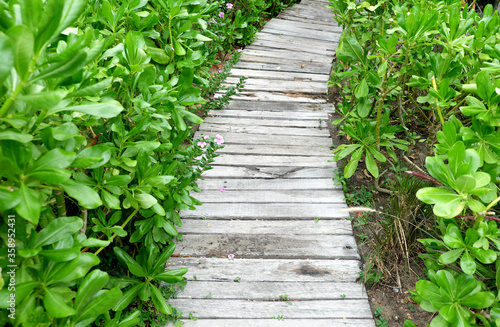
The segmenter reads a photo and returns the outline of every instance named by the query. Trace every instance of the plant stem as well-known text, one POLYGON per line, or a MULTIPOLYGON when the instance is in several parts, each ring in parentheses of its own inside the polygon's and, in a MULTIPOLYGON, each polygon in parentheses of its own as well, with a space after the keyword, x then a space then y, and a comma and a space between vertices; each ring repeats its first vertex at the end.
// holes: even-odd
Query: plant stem
MULTIPOLYGON (((136 214, 139 211, 140 207, 139 207, 133 211, 127 218, 125 222, 120 226, 122 227, 123 229, 136 214)), ((97 256, 105 247, 100 247, 94 254, 97 256)), ((112 241, 116 236, 116 234, 114 233, 110 241, 112 241)))
POLYGON ((61 217, 65 217, 67 212, 65 202, 64 194, 62 190, 56 190, 54 193, 56 200, 56 205, 58 212, 58 216, 61 217))
MULTIPOLYGON (((438 104, 438 99, 435 99, 436 106, 437 110, 441 125, 444 126, 444 119, 439 105, 438 104)), ((438 92, 436 81, 435 77, 433 75, 432 78, 432 84, 435 91, 438 92)))

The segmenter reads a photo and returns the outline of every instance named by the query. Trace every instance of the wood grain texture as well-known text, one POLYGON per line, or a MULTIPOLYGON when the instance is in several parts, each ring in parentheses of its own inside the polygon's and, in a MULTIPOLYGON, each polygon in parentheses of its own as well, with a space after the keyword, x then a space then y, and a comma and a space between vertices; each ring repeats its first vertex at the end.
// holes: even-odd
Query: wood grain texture
POLYGON ((211 299, 232 299, 277 301, 281 300, 280 295, 287 295, 287 298, 293 303, 297 300, 337 300, 342 299, 341 295, 345 295, 344 299, 363 299, 368 298, 363 286, 359 283, 319 282, 310 282, 306 283, 294 282, 247 282, 243 281, 237 282, 230 281, 226 282, 194 281, 186 285, 184 290, 180 291, 177 298, 182 299, 188 299, 195 298, 202 299, 209 295, 211 299))
POLYGON ((268 135, 280 135, 303 136, 326 137, 330 135, 329 131, 325 128, 322 129, 316 128, 282 127, 268 126, 240 125, 226 125, 207 123, 205 123, 200 126, 199 131, 207 133, 215 133, 222 134, 227 132, 232 133, 240 133, 268 135))
POLYGON ((267 155, 280 155, 293 156, 302 155, 332 158, 331 150, 327 147, 321 146, 300 146, 292 145, 294 146, 286 145, 259 145, 237 144, 228 144, 223 148, 217 151, 218 153, 233 154, 267 155))
POLYGON ((274 220, 213 220, 191 219, 184 219, 183 226, 178 228, 179 232, 184 235, 193 234, 209 234, 218 235, 216 234, 229 235, 253 234, 260 235, 281 235, 285 233, 288 235, 352 235, 351 222, 346 220, 321 220, 316 221, 315 219, 278 221, 274 220))
MULTIPOLYGON (((323 95, 327 93, 327 85, 324 83, 311 82, 305 83, 302 81, 286 81, 282 80, 260 79, 250 78, 245 81, 244 86, 244 92, 255 91, 280 92, 297 92, 309 94, 318 94, 323 95)), ((239 78, 227 78, 223 85, 227 87, 233 86, 239 83, 239 78)))
POLYGON ((318 122, 320 119, 324 121, 328 118, 327 114, 323 112, 312 112, 298 111, 291 115, 287 112, 262 111, 252 110, 232 110, 223 109, 219 110, 212 110, 208 112, 207 117, 222 117, 243 118, 266 119, 272 119, 276 120, 280 119, 295 120, 305 121, 310 120, 318 122))
POLYGON ((326 167, 265 167, 261 166, 245 167, 223 166, 217 166, 216 169, 206 171, 203 175, 204 178, 245 178, 280 179, 299 179, 322 178, 334 178, 336 168, 326 167))
POLYGON ((285 259, 238 259, 230 260, 227 258, 201 258, 175 257, 169 259, 167 263, 167 269, 173 269, 187 267, 188 271, 185 276, 190 281, 195 280, 194 275, 198 281, 234 281, 235 277, 240 277, 242 281, 251 282, 259 281, 278 282, 356 282, 359 278, 360 264, 360 260, 313 260, 297 259, 293 260, 285 259))
POLYGON ((194 193, 190 194, 204 203, 277 203, 292 203, 296 204, 303 203, 344 203, 344 195, 342 190, 257 190, 239 190, 227 189, 222 192, 219 190, 205 190, 201 193, 194 193))
POLYGON ((344 203, 324 204, 305 204, 273 203, 271 204, 267 203, 263 204, 257 203, 227 203, 223 204, 217 203, 205 203, 194 211, 188 210, 181 211, 181 216, 185 218, 197 218, 220 219, 226 220, 235 219, 300 219, 318 218, 325 219, 344 219, 348 217, 348 213, 340 210, 348 209, 344 203))
POLYGON ((314 63, 308 64, 307 62, 299 63, 291 63, 287 62, 280 64, 276 63, 272 63, 250 62, 240 61, 233 67, 243 69, 265 70, 272 71, 293 72, 304 73, 309 73, 320 74, 330 76, 329 69, 325 69, 325 65, 323 64, 319 65, 314 63))
POLYGON ((252 167, 256 166, 263 167, 261 166, 274 167, 296 167, 300 168, 305 167, 328 167, 335 168, 334 162, 329 162, 327 157, 294 156, 282 156, 260 155, 242 155, 222 154, 216 158, 212 166, 222 165, 227 166, 248 166, 252 167))
POLYGON ((229 126, 238 125, 260 126, 281 127, 295 127, 311 129, 317 129, 321 128, 326 130, 328 126, 325 120, 318 120, 314 121, 308 120, 289 120, 285 118, 281 119, 261 118, 239 117, 232 118, 218 117, 209 117, 205 118, 205 124, 231 125, 229 126))
POLYGON ((226 258, 229 253, 233 254, 238 258, 289 259, 360 259, 356 247, 356 243, 353 236, 345 235, 255 235, 242 234, 236 235, 205 234, 201 235, 188 234, 183 236, 183 242, 179 242, 176 248, 176 252, 183 256, 198 257, 217 257, 226 258))
POLYGON ((330 112, 334 113, 335 109, 334 104, 328 104, 324 102, 318 101, 311 103, 298 103, 291 101, 286 102, 274 101, 260 101, 258 102, 242 101, 236 98, 235 98, 223 109, 230 110, 252 110, 267 111, 290 112, 319 112, 323 113, 330 112))
POLYGON ((319 178, 297 179, 249 179, 227 178, 212 178, 203 180, 197 182, 198 186, 205 191, 208 190, 220 190, 223 186, 227 190, 330 190, 335 189, 340 190, 343 188, 331 178, 319 178))
MULTIPOLYGON (((352 327, 376 327, 375 323, 373 319, 350 319, 346 318, 338 319, 288 319, 281 321, 275 317, 274 319, 270 318, 266 319, 198 319, 197 321, 189 320, 180 320, 185 323, 184 327, 226 327, 230 326, 245 327, 305 327, 303 326, 312 327, 343 327, 347 326, 352 327)), ((174 327, 173 323, 169 323, 167 327, 174 327)))
MULTIPOLYGON (((269 135, 255 134, 250 134, 243 132, 224 132, 223 136, 226 144, 241 144, 264 145, 269 144, 270 146, 274 145, 279 146, 292 146, 297 145, 320 146, 329 149, 332 145, 331 138, 327 137, 307 136, 273 135, 271 138, 269 135)), ((199 138, 203 132, 203 134, 213 136, 214 134, 207 131, 200 131, 195 134, 195 139, 199 138)))
POLYGON ((257 70, 245 69, 241 69, 233 68, 231 71, 231 75, 234 79, 236 77, 247 76, 250 78, 268 79, 279 80, 299 81, 303 81, 310 82, 308 81, 320 82, 324 83, 328 81, 329 77, 324 75, 307 73, 294 73, 290 72, 270 71, 257 70))

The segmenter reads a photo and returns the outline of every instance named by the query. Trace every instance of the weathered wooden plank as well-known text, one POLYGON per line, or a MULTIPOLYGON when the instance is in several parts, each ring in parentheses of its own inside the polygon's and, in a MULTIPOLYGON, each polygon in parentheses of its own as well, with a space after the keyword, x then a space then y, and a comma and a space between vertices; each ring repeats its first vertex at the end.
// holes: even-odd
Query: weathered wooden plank
POLYGON ((185 210, 181 211, 181 216, 187 218, 229 219, 258 219, 262 218, 271 219, 305 219, 309 218, 334 219, 342 219, 348 217, 348 213, 340 210, 348 208, 345 203, 323 204, 291 204, 275 203, 271 204, 243 203, 229 203, 225 204, 215 203, 206 203, 194 210, 185 210))
POLYGON ((317 23, 321 25, 328 25, 333 27, 337 27, 338 23, 334 20, 333 21, 329 19, 316 20, 312 21, 309 19, 302 17, 290 14, 290 15, 285 12, 281 12, 276 18, 282 20, 292 21, 305 23, 310 24, 315 24, 317 23))
POLYGON ((221 154, 212 164, 214 166, 222 165, 223 166, 229 166, 266 167, 295 167, 299 168, 308 167, 328 167, 335 168, 334 163, 330 162, 328 157, 293 156, 293 157, 284 156, 244 155, 221 154))
POLYGON ((279 119, 272 119, 268 118, 264 119, 241 117, 232 118, 220 117, 205 117, 205 123, 214 124, 241 125, 261 126, 280 127, 290 127, 313 128, 322 128, 326 129, 327 125, 325 120, 318 121, 320 120, 313 121, 309 120, 303 121, 295 120, 279 119))
POLYGON ((271 52, 268 56, 257 55, 253 55, 248 53, 244 51, 242 56, 240 60, 243 62, 273 63, 283 65, 297 65, 300 67, 303 65, 307 65, 317 67, 323 69, 327 69, 331 68, 332 58, 320 57, 301 56, 295 59, 281 57, 279 56, 274 56, 271 52))
POLYGON ((342 27, 327 27, 326 29, 322 29, 314 28, 315 25, 304 23, 302 24, 298 22, 292 22, 284 20, 271 21, 267 24, 263 30, 267 32, 268 29, 283 31, 295 31, 306 34, 310 37, 314 36, 317 37, 321 37, 320 40, 325 40, 323 39, 332 40, 338 40, 338 38, 342 33, 342 27), (338 37, 334 37, 335 33, 338 37))
POLYGON ((265 155, 286 155, 290 156, 303 155, 321 157, 325 157, 332 158, 331 150, 326 147, 303 145, 305 146, 295 146, 273 145, 265 145, 243 144, 227 144, 225 147, 217 151, 217 153, 240 154, 265 155))
MULTIPOLYGON (((325 95, 328 89, 326 83, 322 84, 308 84, 312 82, 286 82, 279 80, 274 83, 267 79, 258 81, 260 80, 246 80, 244 87, 244 91, 248 93, 253 91, 262 92, 264 91, 269 92, 299 92, 303 94, 308 94, 325 95)), ((238 83, 233 81, 230 77, 223 85, 227 87, 235 86, 238 83)))
POLYGON ((302 73, 282 72, 278 71, 268 71, 245 69, 241 69, 233 68, 231 71, 231 76, 236 77, 247 76, 250 78, 271 79, 276 80, 306 81, 319 82, 324 82, 328 81, 329 77, 322 75, 318 74, 302 73))
MULTIPOLYGON (((283 19, 277 18, 270 21, 265 25, 268 26, 273 27, 278 25, 279 26, 298 27, 306 29, 318 30, 331 32, 331 31, 339 33, 343 32, 341 27, 334 27, 330 24, 323 24, 320 22, 311 21, 307 22, 294 22, 283 19)), ((334 21, 333 19, 332 17, 332 21, 334 21)))
POLYGON ((330 75, 330 69, 325 69, 325 66, 309 65, 306 63, 290 63, 280 64, 268 63, 252 62, 248 62, 240 61, 233 67, 243 69, 265 70, 274 71, 294 72, 305 73, 312 73, 319 74, 330 75))
POLYGON ((238 118, 236 117, 253 118, 260 119, 264 118, 275 119, 302 120, 307 120, 318 121, 319 119, 323 120, 327 120, 327 114, 320 112, 294 112, 292 116, 289 112, 256 111, 244 110, 237 111, 235 110, 213 110, 207 113, 207 117, 231 117, 238 118))
POLYGON ((193 281, 188 283, 184 290, 179 291, 177 298, 182 299, 202 299, 208 296, 212 299, 231 299, 281 301, 280 295, 285 295, 293 303, 298 300, 325 300, 342 299, 341 295, 344 295, 343 299, 363 299, 368 297, 361 283, 314 282, 303 283, 291 282, 247 282, 243 281, 237 282, 220 282, 198 281, 193 281))
POLYGON ((275 42, 280 45, 285 44, 282 48, 287 49, 287 44, 294 44, 301 45, 305 47, 315 47, 324 50, 331 51, 335 51, 338 44, 338 42, 329 41, 329 40, 312 39, 301 36, 291 36, 283 34, 269 33, 265 31, 262 31, 257 34, 258 40, 266 41, 271 42, 275 42))
POLYGON ((178 231, 184 235, 191 234, 231 234, 235 235, 242 234, 275 235, 281 235, 285 233, 291 235, 353 235, 351 222, 347 220, 320 220, 316 221, 315 219, 278 221, 274 220, 253 220, 249 221, 241 220, 213 220, 191 219, 183 219, 183 226, 178 228, 178 231))
POLYGON ((210 179, 202 180, 197 182, 198 186, 203 190, 219 190, 224 187, 228 190, 320 190, 341 189, 341 185, 336 185, 335 181, 330 178, 291 179, 286 180, 282 179, 266 180, 268 179, 252 179, 230 178, 223 178, 219 179, 210 179))
POLYGON ((314 167, 265 167, 261 166, 257 167, 243 167, 221 166, 217 166, 217 169, 206 171, 203 175, 204 178, 252 178, 275 179, 299 179, 322 178, 333 178, 335 175, 335 168, 329 167, 320 168, 314 167))
POLYGON ((299 37, 316 40, 329 41, 339 44, 338 43, 340 39, 340 34, 336 33, 332 33, 308 30, 298 28, 292 29, 288 29, 284 28, 280 29, 272 28, 266 28, 262 31, 269 34, 282 35, 299 37))
POLYGON ((299 60, 310 61, 323 62, 331 64, 333 56, 329 56, 318 54, 310 53, 299 51, 290 51, 287 49, 276 49, 262 50, 257 47, 248 47, 244 50, 243 54, 250 56, 272 57, 276 57, 286 59, 299 60))
POLYGON ((319 112, 325 113, 327 112, 332 113, 335 111, 335 107, 332 104, 319 102, 313 103, 300 103, 290 102, 268 101, 253 102, 247 101, 241 101, 237 99, 233 99, 225 108, 227 110, 249 110, 268 111, 291 112, 301 111, 308 112, 319 112))
MULTIPOLYGON (((325 104, 326 100, 325 101, 326 95, 312 94, 303 94, 299 92, 294 91, 288 92, 283 92, 275 91, 271 92, 257 91, 243 91, 238 93, 235 97, 240 101, 248 101, 271 102, 275 102, 279 101, 291 103, 291 102, 302 103, 316 103, 325 104)), ((217 92, 214 97, 218 98, 225 95, 225 92, 217 92)))
POLYGON ((298 51, 315 54, 322 55, 331 58, 335 55, 334 51, 329 49, 326 47, 322 47, 310 46, 306 47, 300 44, 288 44, 282 41, 278 42, 277 41, 260 39, 256 39, 251 45, 246 47, 245 50, 256 49, 266 51, 281 50, 285 49, 289 51, 298 51))
POLYGON ((344 199, 344 193, 340 190, 260 190, 256 191, 252 190, 233 190, 229 189, 223 192, 212 190, 206 190, 201 193, 193 194, 196 198, 204 203, 288 203, 343 203, 344 199))
POLYGON ((349 235, 267 235, 229 234, 224 235, 216 234, 189 234, 183 236, 183 242, 177 242, 176 250, 181 256, 200 257, 219 257, 226 258, 229 253, 234 254, 236 258, 289 259, 359 259, 354 237, 349 235))
MULTIPOLYGON (((282 19, 291 19, 289 20, 299 19, 299 21, 306 22, 311 21, 311 19, 312 18, 306 17, 304 16, 299 13, 295 12, 285 12, 281 14, 278 17, 282 19)), ((326 24, 330 23, 334 26, 338 25, 336 22, 332 23, 331 18, 323 16, 317 16, 313 18, 312 17, 313 20, 321 23, 322 24, 326 24)))
POLYGON ((280 282, 288 281, 297 282, 315 282, 319 281, 326 282, 356 282, 359 278, 360 264, 360 260, 311 260, 297 259, 293 260, 285 259, 237 259, 232 260, 220 258, 205 258, 173 257, 167 261, 167 269, 173 269, 185 267, 189 269, 185 276, 190 281, 195 280, 194 275, 198 281, 232 281, 239 276, 242 281, 251 282, 257 281, 280 282))
MULTIPOLYGON (((295 319, 286 319, 284 322, 276 319, 199 319, 196 321, 186 319, 181 321, 185 322, 184 327, 226 327, 230 326, 245 327, 302 327, 306 326, 311 327, 341 327, 345 326, 354 327, 376 327, 375 323, 373 319, 295 319)), ((169 323, 166 327, 170 327, 174 325, 173 323, 169 323)))
POLYGON ((371 310, 367 300, 350 300, 346 299, 336 300, 327 300, 295 301, 292 306, 283 301, 257 301, 235 300, 197 299, 173 299, 169 301, 171 305, 177 308, 187 316, 189 311, 192 312, 195 317, 203 319, 210 318, 247 318, 268 319, 280 314, 287 322, 287 319, 308 318, 324 319, 325 318, 372 318, 371 310))
POLYGON ((200 126, 199 130, 202 132, 206 132, 210 133, 212 132, 223 133, 227 132, 236 133, 261 134, 276 135, 284 135, 307 136, 314 136, 325 137, 329 136, 329 131, 325 128, 321 129, 317 128, 310 128, 286 127, 259 126, 245 125, 226 125, 209 123, 205 123, 200 126))
MULTIPOLYGON (((329 149, 332 145, 331 138, 327 137, 328 136, 322 137, 294 136, 287 136, 273 135, 271 138, 269 135, 238 133, 229 133, 227 132, 223 134, 226 145, 235 144, 267 145, 280 145, 284 146, 289 145, 305 145, 313 147, 316 146, 321 146, 329 149)), ((202 132, 198 131, 195 135, 195 139, 199 138, 202 132)), ((204 132, 204 134, 210 135, 210 133, 204 132)))

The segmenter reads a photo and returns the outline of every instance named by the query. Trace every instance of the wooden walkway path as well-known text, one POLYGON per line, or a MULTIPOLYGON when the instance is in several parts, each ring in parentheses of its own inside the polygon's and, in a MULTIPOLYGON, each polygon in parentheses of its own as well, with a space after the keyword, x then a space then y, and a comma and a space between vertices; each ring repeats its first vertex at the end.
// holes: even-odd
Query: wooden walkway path
POLYGON ((187 327, 268 327, 281 326, 296 327, 375 326, 366 293, 359 281, 360 259, 347 214, 339 211, 346 208, 342 191, 332 181, 335 163, 331 161, 331 140, 326 122, 328 113, 334 110, 325 100, 331 62, 342 30, 334 22, 326 0, 303 0, 267 23, 255 42, 246 48, 227 82, 231 86, 244 74, 249 77, 242 93, 223 110, 212 112, 200 127, 198 134, 224 135, 226 145, 199 186, 204 192, 193 195, 204 203, 197 210, 181 212, 183 227, 179 229, 184 236, 177 249, 181 256, 168 260, 169 268, 188 267, 188 285, 170 304, 183 312, 187 327), (199 320, 193 321, 187 318, 190 312, 199 320), (234 254, 234 260, 228 260, 228 254, 234 254))

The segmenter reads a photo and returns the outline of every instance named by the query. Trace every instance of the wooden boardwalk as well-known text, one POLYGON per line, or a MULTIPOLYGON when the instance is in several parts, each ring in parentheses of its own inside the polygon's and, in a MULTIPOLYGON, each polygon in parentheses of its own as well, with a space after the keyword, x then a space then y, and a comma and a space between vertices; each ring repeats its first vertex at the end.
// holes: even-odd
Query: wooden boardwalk
POLYGON ((303 0, 270 21, 258 35, 258 39, 244 50, 240 61, 233 70, 226 84, 233 85, 243 74, 249 77, 242 94, 222 110, 210 113, 198 132, 212 136, 219 134, 225 137, 225 147, 199 185, 203 192, 193 195, 204 203, 196 211, 182 211, 183 225, 179 230, 184 236, 177 249, 181 256, 169 259, 169 268, 188 267, 188 285, 170 304, 182 311, 186 327, 268 327, 281 326, 296 327, 375 326, 366 293, 359 281, 360 259, 347 213, 340 211, 347 208, 342 191, 333 182, 335 163, 331 161, 331 140, 326 122, 328 114, 335 109, 325 101, 331 63, 341 31, 334 21, 327 0, 303 0), (189 312, 199 320, 193 321, 188 318, 189 312), (228 254, 234 254, 233 260, 228 259, 228 254))

